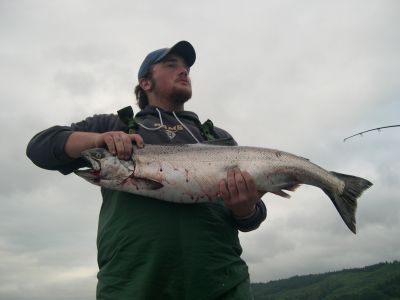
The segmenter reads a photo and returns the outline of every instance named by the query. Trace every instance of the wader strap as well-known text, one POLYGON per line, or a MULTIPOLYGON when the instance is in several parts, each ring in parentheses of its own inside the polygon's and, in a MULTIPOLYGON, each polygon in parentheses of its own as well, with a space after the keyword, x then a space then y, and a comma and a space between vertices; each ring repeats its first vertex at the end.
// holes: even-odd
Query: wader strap
POLYGON ((211 141, 216 139, 217 138, 214 130, 214 126, 211 120, 207 119, 207 121, 205 121, 202 125, 200 122, 196 122, 196 124, 200 131, 202 135, 207 141, 211 141))
POLYGON ((131 106, 128 106, 119 110, 118 111, 118 115, 121 121, 126 125, 127 125, 129 134, 133 134, 136 133, 139 126, 136 120, 135 121, 133 110, 131 106))

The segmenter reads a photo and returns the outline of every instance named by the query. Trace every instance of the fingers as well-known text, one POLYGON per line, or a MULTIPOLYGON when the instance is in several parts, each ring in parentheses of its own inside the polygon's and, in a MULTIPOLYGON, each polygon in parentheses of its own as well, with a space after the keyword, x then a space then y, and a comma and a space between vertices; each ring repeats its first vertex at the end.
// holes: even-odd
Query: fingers
POLYGON ((234 179, 236 183, 236 186, 238 191, 238 195, 239 199, 241 199, 245 197, 249 190, 246 180, 243 173, 237 168, 236 168, 234 172, 234 179))
POLYGON ((106 147, 113 155, 117 155, 119 159, 129 160, 131 156, 133 147, 132 146, 133 141, 137 143, 138 147, 143 147, 144 143, 142 137, 137 134, 128 134, 124 132, 107 132, 101 135, 104 143, 106 147))
POLYGON ((219 185, 220 193, 221 198, 224 200, 225 205, 233 211, 234 215, 241 216, 246 216, 254 212, 255 204, 258 201, 259 197, 255 182, 253 178, 249 173, 245 171, 241 171, 237 168, 228 171, 226 180, 221 180, 219 185))
POLYGON ((234 202, 239 201, 245 198, 247 198, 247 194, 249 194, 249 186, 256 190, 254 181, 248 172, 242 172, 237 168, 234 169, 229 169, 227 175, 227 179, 220 182, 220 191, 221 197, 225 200, 229 202, 234 202))
POLYGON ((118 158, 123 159, 129 159, 130 153, 131 155, 132 148, 130 139, 124 135, 120 134, 122 135, 119 135, 115 136, 114 141, 118 158))
POLYGON ((253 197, 259 198, 258 195, 259 194, 257 190, 256 183, 254 179, 247 171, 244 171, 241 173, 243 177, 246 184, 247 190, 251 195, 253 197))
POLYGON ((225 201, 228 201, 230 198, 230 194, 228 190, 226 181, 225 180, 221 180, 219 184, 220 194, 221 198, 225 201))
POLYGON ((131 141, 135 142, 139 148, 145 147, 144 146, 144 142, 142 137, 138 134, 131 134, 129 135, 131 140, 131 141))
POLYGON ((235 199, 238 197, 239 193, 238 185, 237 185, 236 181, 239 176, 240 175, 235 175, 236 171, 233 169, 232 169, 228 171, 227 178, 227 186, 229 193, 229 195, 231 199, 235 199))

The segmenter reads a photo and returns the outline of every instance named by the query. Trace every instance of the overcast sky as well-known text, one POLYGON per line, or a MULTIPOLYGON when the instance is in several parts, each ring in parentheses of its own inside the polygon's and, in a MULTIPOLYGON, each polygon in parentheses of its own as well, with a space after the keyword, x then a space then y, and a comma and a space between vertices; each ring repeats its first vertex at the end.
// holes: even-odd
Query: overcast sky
POLYGON ((244 259, 248 262, 252 282, 262 282, 298 275, 338 270, 400 259, 400 219, 399 174, 400 127, 366 134, 343 143, 343 138, 360 131, 380 126, 400 124, 400 2, 387 0, 290 1, 286 0, 241 1, 223 0, 204 1, 56 0, 38 1, 0 0, 0 99, 2 106, 0 117, 2 143, 1 152, 0 237, 0 299, 94 299, 96 283, 96 229, 101 200, 98 188, 73 175, 67 176, 35 167, 25 156, 26 144, 35 133, 56 124, 67 125, 96 113, 112 113, 130 104, 138 111, 134 103, 133 91, 139 66, 146 54, 155 49, 171 46, 180 40, 189 40, 197 51, 197 60, 191 71, 194 93, 185 109, 195 111, 203 121, 209 118, 218 126, 228 130, 240 144, 281 149, 306 157, 327 169, 368 178, 375 185, 360 198, 357 214, 358 234, 354 235, 347 229, 331 202, 321 190, 304 185, 287 200, 270 194, 264 197, 268 210, 268 220, 255 232, 240 234, 244 259))

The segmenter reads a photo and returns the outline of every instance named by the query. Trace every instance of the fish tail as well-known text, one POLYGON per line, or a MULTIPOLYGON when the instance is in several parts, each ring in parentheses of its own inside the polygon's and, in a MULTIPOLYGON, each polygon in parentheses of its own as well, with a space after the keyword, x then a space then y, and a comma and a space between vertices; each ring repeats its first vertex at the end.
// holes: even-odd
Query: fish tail
POLYGON ((372 186, 372 183, 365 179, 359 177, 338 173, 332 172, 330 173, 337 177, 345 183, 344 191, 340 194, 335 191, 324 189, 324 191, 329 197, 332 201, 339 213, 345 223, 351 231, 355 234, 356 232, 356 223, 355 214, 357 206, 357 200, 365 190, 372 186))

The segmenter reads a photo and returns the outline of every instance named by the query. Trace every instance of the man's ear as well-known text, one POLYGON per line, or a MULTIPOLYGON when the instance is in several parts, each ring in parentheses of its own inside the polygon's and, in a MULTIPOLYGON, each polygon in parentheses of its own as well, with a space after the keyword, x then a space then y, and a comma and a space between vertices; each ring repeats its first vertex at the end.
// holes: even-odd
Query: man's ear
POLYGON ((141 88, 145 91, 147 91, 151 90, 152 86, 152 83, 150 79, 143 78, 139 80, 139 84, 141 88))

